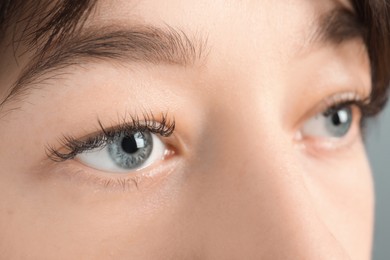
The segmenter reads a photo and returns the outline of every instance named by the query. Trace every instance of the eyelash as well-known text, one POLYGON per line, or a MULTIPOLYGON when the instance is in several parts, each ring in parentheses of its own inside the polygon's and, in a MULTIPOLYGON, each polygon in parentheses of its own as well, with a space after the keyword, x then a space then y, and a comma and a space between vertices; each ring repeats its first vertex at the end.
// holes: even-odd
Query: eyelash
POLYGON ((320 110, 325 117, 341 109, 346 107, 353 106, 357 107, 359 111, 361 116, 360 121, 360 128, 364 130, 366 120, 371 117, 375 115, 377 105, 368 99, 370 98, 362 99, 359 94, 355 93, 343 93, 345 94, 331 96, 331 97, 324 100, 321 106, 323 108, 320 110))
MULTIPOLYGON (((155 117, 152 112, 143 114, 142 120, 137 116, 130 116, 130 123, 124 118, 122 123, 115 127, 106 128, 99 120, 98 123, 100 129, 99 133, 83 140, 78 139, 72 136, 63 136, 60 142, 62 147, 68 152, 62 152, 52 147, 47 147, 47 155, 52 161, 61 162, 73 159, 79 154, 91 150, 104 147, 119 133, 130 133, 148 131, 155 134, 158 134, 163 137, 169 137, 175 131, 175 119, 169 120, 167 114, 162 114, 160 122, 155 117)), ((332 96, 324 100, 321 105, 322 114, 326 116, 342 108, 350 106, 354 106, 358 108, 361 114, 360 124, 360 128, 364 129, 366 119, 375 115, 376 105, 368 100, 362 100, 357 93, 348 93, 346 94, 332 96)))
POLYGON ((162 114, 160 120, 157 120, 155 116, 151 113, 144 113, 141 120, 138 116, 130 116, 130 122, 124 118, 118 126, 106 128, 99 119, 98 124, 100 129, 99 133, 83 140, 78 139, 72 136, 63 136, 60 142, 61 146, 66 152, 62 152, 52 147, 47 147, 47 155, 52 161, 61 162, 73 159, 79 154, 88 151, 99 148, 103 148, 120 133, 125 133, 132 134, 136 132, 143 132, 147 131, 151 133, 157 134, 163 137, 168 137, 172 135, 175 129, 175 119, 170 120, 168 114, 162 114))

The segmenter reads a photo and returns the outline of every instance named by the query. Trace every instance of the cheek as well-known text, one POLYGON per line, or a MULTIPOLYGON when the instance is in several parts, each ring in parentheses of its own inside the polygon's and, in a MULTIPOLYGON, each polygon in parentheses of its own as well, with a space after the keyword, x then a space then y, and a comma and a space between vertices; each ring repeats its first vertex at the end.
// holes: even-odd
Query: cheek
POLYGON ((0 185, 0 196, 8 199, 0 201, 0 227, 2 231, 0 237, 0 252, 7 252, 1 256, 9 254, 9 258, 35 256, 42 256, 53 259, 60 257, 71 258, 104 259, 108 256, 120 256, 129 255, 139 258, 145 257, 142 252, 150 256, 164 247, 160 245, 166 241, 165 236, 169 236, 175 217, 170 214, 170 199, 175 193, 172 187, 175 182, 174 178, 151 188, 153 192, 147 190, 135 192, 109 191, 91 185, 77 183, 77 180, 70 177, 58 177, 58 172, 41 172, 42 178, 30 178, 26 181, 26 176, 39 174, 37 172, 23 173, 16 171, 6 175, 3 170, 0 185), (4 177, 21 175, 25 178, 4 178, 4 177), (23 245, 23 250, 18 250, 18 245, 23 245))
POLYGON ((326 160, 318 161, 312 161, 306 164, 305 184, 308 191, 312 198, 313 204, 317 209, 323 220, 333 234, 346 248, 348 252, 356 252, 357 256, 365 256, 369 259, 371 241, 373 230, 373 211, 374 204, 373 183, 370 168, 361 142, 355 142, 353 146, 348 147, 348 151, 333 156, 326 160))
MULTIPOLYGON (((122 257, 128 255, 133 258, 169 256, 183 252, 201 252, 203 244, 207 242, 210 252, 215 252, 227 245, 237 249, 237 256, 242 254, 241 250, 257 252, 271 248, 275 254, 281 248, 293 251, 306 240, 308 248, 311 244, 310 236, 316 229, 307 228, 302 240, 278 242, 281 237, 296 237, 296 227, 318 218, 346 250, 361 256, 369 254, 372 220, 372 187, 370 173, 361 142, 357 142, 346 151, 335 153, 323 160, 316 160, 294 149, 277 134, 264 139, 252 138, 245 141, 245 137, 251 137, 263 130, 252 132, 233 131, 218 138, 205 138, 216 142, 204 144, 204 150, 197 153, 203 156, 198 159, 193 158, 192 163, 180 169, 152 190, 136 193, 107 191, 91 186, 79 184, 76 179, 47 177, 57 173, 47 172, 30 174, 41 178, 27 178, 28 173, 3 174, 0 184, 0 195, 7 198, 0 207, 6 214, 0 214, 0 223, 3 234, 0 238, 0 249, 22 244, 26 253, 36 249, 36 254, 56 258, 63 255, 69 257, 71 251, 74 256, 98 259, 102 256, 122 257), (268 242, 279 245, 273 249, 268 242), (249 145, 242 148, 242 142, 249 145), (219 147, 214 150, 209 147, 219 147)), ((16 247, 10 252, 18 252, 16 247)))

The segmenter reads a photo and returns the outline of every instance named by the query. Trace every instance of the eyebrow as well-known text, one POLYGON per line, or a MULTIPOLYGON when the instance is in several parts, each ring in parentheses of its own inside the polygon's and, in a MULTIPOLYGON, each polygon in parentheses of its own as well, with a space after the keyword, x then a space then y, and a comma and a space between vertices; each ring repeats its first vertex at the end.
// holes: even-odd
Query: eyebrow
MULTIPOLYGON (((46 53, 38 53, 36 60, 27 67, 12 87, 6 99, 0 103, 0 108, 6 102, 31 87, 32 83, 46 75, 66 68, 70 66, 78 65, 95 60, 111 60, 115 61, 156 64, 166 63, 164 64, 184 66, 192 65, 206 56, 207 44, 207 38, 197 37, 190 38, 184 31, 168 26, 161 28, 143 25, 126 28, 111 27, 99 28, 86 28, 84 32, 79 33, 70 38, 63 44, 52 44, 46 53)), ((340 7, 320 16, 314 24, 313 34, 310 40, 311 45, 317 42, 337 45, 347 41, 365 37, 365 29, 359 21, 353 11, 340 7)))
POLYGON ((360 39, 365 41, 367 32, 365 27, 353 11, 345 7, 338 7, 327 13, 321 16, 318 20, 316 27, 313 31, 314 32, 311 39, 312 44, 316 42, 325 43, 329 43, 333 45, 337 45, 353 40, 360 39))
POLYGON ((109 60, 130 63, 128 62, 155 64, 155 65, 164 63, 170 65, 187 66, 192 65, 206 55, 207 39, 196 35, 191 38, 184 31, 176 29, 167 25, 163 28, 143 25, 139 25, 128 28, 122 28, 111 26, 100 28, 86 28, 85 32, 81 32, 71 37, 62 44, 54 43, 44 51, 34 56, 32 63, 28 64, 22 73, 12 87, 6 99, 0 103, 0 107, 12 98, 29 89, 33 83, 45 81, 45 76, 62 70, 68 67, 87 63, 93 61, 104 61, 109 60))

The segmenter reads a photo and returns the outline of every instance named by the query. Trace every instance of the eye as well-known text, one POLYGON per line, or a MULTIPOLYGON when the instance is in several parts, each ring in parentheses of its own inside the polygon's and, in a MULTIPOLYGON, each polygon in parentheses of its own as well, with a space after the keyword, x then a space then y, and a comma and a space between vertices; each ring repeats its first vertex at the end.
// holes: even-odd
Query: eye
POLYGON ((326 112, 318 114, 306 121, 303 126, 301 132, 304 137, 313 137, 336 138, 341 138, 345 136, 350 131, 352 124, 354 120, 353 115, 354 114, 351 105, 347 106, 341 106, 334 108, 329 108, 326 112))
POLYGON ((75 158, 75 159, 88 166, 103 171, 122 173, 126 173, 139 170, 148 166, 160 160, 162 160, 167 149, 164 144, 156 134, 153 134, 148 131, 140 131, 132 133, 118 133, 109 138, 104 146, 79 153, 75 158))

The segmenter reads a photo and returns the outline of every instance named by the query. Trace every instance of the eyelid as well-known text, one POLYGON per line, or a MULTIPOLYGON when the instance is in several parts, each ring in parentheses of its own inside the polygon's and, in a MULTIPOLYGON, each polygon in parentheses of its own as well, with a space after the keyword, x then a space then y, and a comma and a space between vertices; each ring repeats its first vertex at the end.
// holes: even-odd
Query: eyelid
POLYGON ((341 138, 335 137, 304 136, 302 134, 299 130, 294 137, 295 144, 299 147, 302 148, 310 154, 316 156, 314 157, 319 157, 323 155, 328 155, 334 156, 336 151, 346 151, 361 135, 361 130, 359 124, 359 122, 361 119, 359 108, 355 107, 352 107, 353 113, 353 120, 350 128, 347 134, 341 138))
POLYGON ((158 119, 151 114, 143 116, 141 120, 140 117, 134 116, 129 120, 124 119, 118 124, 106 128, 100 120, 96 121, 100 130, 80 138, 76 138, 69 136, 64 136, 60 143, 62 148, 55 150, 49 146, 47 151, 49 163, 55 172, 61 172, 60 176, 67 176, 72 180, 76 179, 76 184, 83 183, 90 185, 100 186, 107 190, 115 190, 119 188, 123 190, 128 190, 134 188, 139 189, 141 184, 144 186, 152 185, 174 170, 179 160, 180 147, 180 141, 174 133, 175 127, 175 119, 163 113, 158 119), (166 149, 161 159, 155 163, 149 165, 136 171, 132 171, 128 173, 118 174, 95 169, 84 164, 75 159, 77 153, 69 153, 69 151, 60 151, 71 147, 67 141, 72 141, 75 145, 78 141, 82 145, 88 142, 88 140, 100 140, 96 146, 104 144, 110 136, 122 131, 146 131, 155 132, 164 144, 166 149), (61 158, 62 155, 68 158, 61 158))
POLYGON ((363 115, 365 115, 364 111, 367 107, 373 105, 367 101, 368 99, 361 94, 357 92, 353 91, 347 92, 341 92, 330 95, 320 100, 315 105, 308 109, 306 109, 306 112, 297 119, 293 125, 292 131, 296 134, 300 129, 302 125, 307 120, 316 115, 324 113, 331 108, 336 108, 341 105, 348 105, 348 104, 357 106, 361 111, 363 115))
POLYGON ((105 146, 110 139, 119 132, 125 132, 125 133, 141 131, 148 131, 155 134, 158 134, 162 137, 168 137, 172 135, 175 129, 175 122, 174 117, 170 118, 167 113, 161 115, 159 120, 151 113, 143 113, 142 119, 136 115, 137 116, 130 115, 130 119, 123 118, 121 123, 107 127, 98 119, 97 122, 99 130, 91 134, 88 134, 80 138, 69 135, 65 135, 59 140, 60 148, 56 148, 53 146, 48 145, 46 148, 46 153, 49 159, 58 162, 60 162, 72 159, 80 153, 105 146))
POLYGON ((362 109, 362 107, 368 104, 367 99, 362 97, 356 92, 344 92, 346 93, 336 94, 331 96, 327 98, 322 101, 317 109, 319 111, 323 113, 325 113, 330 109, 336 109, 340 107, 341 106, 351 105, 355 105, 362 109))
POLYGON ((316 106, 306 114, 300 122, 299 127, 295 133, 294 140, 298 147, 303 148, 316 156, 320 156, 327 152, 330 152, 347 148, 361 135, 361 124, 365 116, 365 111, 371 104, 355 92, 343 92, 345 93, 334 94, 324 99, 316 106), (326 116, 326 113, 330 113, 332 112, 348 106, 352 108, 352 122, 349 130, 346 135, 340 138, 338 137, 326 137, 306 135, 302 134, 302 127, 315 116, 326 116))
POLYGON ((72 185, 91 187, 95 192, 101 190, 104 192, 126 192, 141 191, 157 184, 165 179, 169 175, 179 166, 180 160, 171 154, 167 153, 166 158, 163 162, 157 163, 155 167, 148 168, 144 168, 136 172, 127 174, 109 174, 89 167, 75 160, 66 161, 61 164, 51 162, 50 164, 53 170, 49 171, 53 173, 58 177, 60 177, 72 183, 72 185), (100 188, 97 191, 96 188, 100 188))

